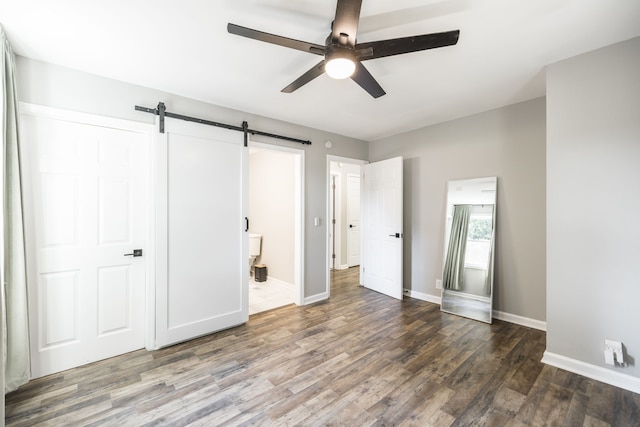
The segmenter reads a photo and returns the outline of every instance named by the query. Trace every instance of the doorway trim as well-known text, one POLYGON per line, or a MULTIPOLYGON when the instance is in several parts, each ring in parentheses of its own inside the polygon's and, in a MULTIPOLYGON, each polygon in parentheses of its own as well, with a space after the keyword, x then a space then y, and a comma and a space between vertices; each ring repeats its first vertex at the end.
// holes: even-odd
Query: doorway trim
POLYGON ((342 207, 341 198, 341 180, 342 174, 339 172, 330 172, 329 183, 329 190, 330 194, 329 199, 329 212, 327 224, 329 229, 329 268, 335 270, 339 270, 341 266, 340 264, 336 265, 336 262, 341 259, 341 245, 336 245, 336 241, 341 242, 341 237, 340 233, 341 227, 340 215, 333 216, 338 212, 341 212, 342 207), (333 236, 330 234, 333 230, 333 236))
MULTIPOLYGON (((326 168, 326 175, 325 180, 327 184, 326 187, 326 218, 331 218, 330 206, 331 190, 331 162, 338 162, 362 166, 370 163, 366 160, 357 159, 332 155, 327 155, 326 168)), ((326 251, 325 270, 327 273, 325 286, 327 299, 330 297, 330 290, 331 274, 330 270, 331 266, 331 253, 330 240, 331 238, 330 233, 331 229, 330 224, 327 224, 326 230, 325 243, 326 251)), ((362 190, 362 178, 361 180, 361 192, 362 190)))
POLYGON ((360 234, 361 220, 361 210, 360 206, 361 204, 360 200, 362 191, 362 185, 361 181, 362 173, 361 170, 359 174, 347 173, 346 182, 346 208, 348 226, 346 240, 347 245, 346 262, 346 269, 360 265, 361 245, 361 240, 359 237, 356 246, 353 242, 353 239, 351 235, 353 233, 350 214, 353 210, 352 206, 353 204, 351 197, 351 189, 354 187, 358 188, 358 223, 355 230, 360 234), (353 262, 352 257, 354 249, 357 246, 358 251, 357 258, 357 262, 353 262), (351 184, 351 178, 357 178, 358 182, 357 185, 351 184))
POLYGON ((305 152, 304 150, 266 143, 256 142, 250 139, 248 143, 248 148, 257 148, 265 150, 278 151, 293 154, 295 159, 294 176, 295 185, 294 190, 294 216, 295 220, 294 225, 294 303, 299 306, 304 305, 304 234, 304 165, 305 163, 304 158, 305 152))

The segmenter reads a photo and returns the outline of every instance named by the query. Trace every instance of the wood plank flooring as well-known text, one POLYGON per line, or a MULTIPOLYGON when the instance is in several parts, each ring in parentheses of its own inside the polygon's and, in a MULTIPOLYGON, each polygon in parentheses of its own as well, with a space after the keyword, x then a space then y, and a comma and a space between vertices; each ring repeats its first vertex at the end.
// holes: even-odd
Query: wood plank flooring
POLYGON ((311 426, 330 425, 343 426, 638 426, 640 422, 640 395, 638 395, 539 363, 545 347, 545 333, 498 320, 492 326, 441 312, 438 305, 412 299, 398 301, 357 286, 357 268, 334 274, 330 301, 300 307, 292 305, 253 315, 246 325, 154 352, 142 350, 35 380, 6 396, 6 425, 11 426, 142 426, 221 426, 311 426))

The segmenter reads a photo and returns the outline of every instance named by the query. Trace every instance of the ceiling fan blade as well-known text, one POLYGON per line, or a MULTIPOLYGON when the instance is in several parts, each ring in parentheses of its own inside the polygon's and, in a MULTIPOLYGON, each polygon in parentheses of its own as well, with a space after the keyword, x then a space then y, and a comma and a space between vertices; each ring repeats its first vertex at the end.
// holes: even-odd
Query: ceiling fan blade
POLYGON ((338 0, 337 2, 335 19, 332 28, 332 40, 335 42, 340 42, 354 48, 356 42, 356 38, 360 14, 362 0, 338 0), (346 40, 343 35, 341 38, 341 34, 347 35, 346 40))
POLYGON ((374 78, 365 67, 361 63, 357 62, 355 71, 351 77, 352 81, 353 80, 371 95, 372 97, 377 98, 386 94, 386 93, 374 78))
POLYGON ((285 88, 280 91, 286 93, 291 93, 317 77, 324 73, 324 69, 325 61, 323 60, 317 64, 306 72, 301 76, 285 88))
POLYGON ((363 61, 373 59, 407 53, 448 46, 457 44, 460 31, 455 29, 454 31, 421 35, 392 39, 371 42, 359 43, 355 46, 356 50, 366 52, 362 55, 358 55, 358 59, 363 61), (367 49, 372 49, 372 55, 368 54, 367 49))
POLYGON ((244 27, 232 23, 228 23, 227 29, 229 33, 257 40, 294 49, 319 55, 324 55, 326 51, 326 46, 306 42, 284 37, 244 27))

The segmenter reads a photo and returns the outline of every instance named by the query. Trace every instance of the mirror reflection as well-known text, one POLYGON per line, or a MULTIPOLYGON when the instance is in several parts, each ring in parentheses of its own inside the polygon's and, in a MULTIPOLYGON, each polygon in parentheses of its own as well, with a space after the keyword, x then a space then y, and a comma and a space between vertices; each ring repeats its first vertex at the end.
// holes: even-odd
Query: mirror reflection
POLYGON ((495 229, 495 210, 497 181, 496 177, 456 180, 448 182, 443 279, 441 307, 443 311, 490 323, 492 318, 493 260, 495 229))

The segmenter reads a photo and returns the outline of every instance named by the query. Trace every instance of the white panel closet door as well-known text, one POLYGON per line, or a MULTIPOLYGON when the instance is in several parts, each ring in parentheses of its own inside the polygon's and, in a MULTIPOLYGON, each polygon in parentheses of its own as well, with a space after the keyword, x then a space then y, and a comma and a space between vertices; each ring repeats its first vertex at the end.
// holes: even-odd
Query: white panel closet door
POLYGON ((35 110, 35 114, 23 114, 22 121, 26 166, 25 183, 27 197, 25 203, 29 282, 29 294, 32 376, 39 377, 128 352, 144 347, 145 281, 146 257, 124 256, 134 249, 144 249, 147 240, 146 219, 148 214, 147 157, 150 127, 141 133, 139 124, 33 107, 26 108, 27 112, 35 110))
POLYGON ((162 347, 241 324, 248 320, 248 244, 245 222, 247 199, 247 148, 243 146, 243 135, 237 132, 180 120, 167 118, 165 122, 165 133, 159 135, 158 173, 156 305, 156 346, 162 347))
POLYGON ((363 286, 401 300, 403 296, 403 277, 402 273, 403 259, 403 163, 402 156, 362 166, 364 183, 362 199, 363 207, 362 211, 363 237, 362 256, 363 286))

